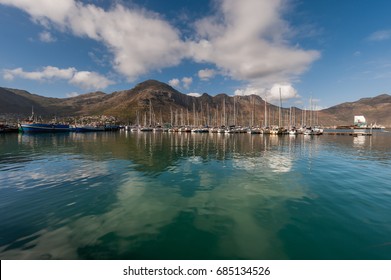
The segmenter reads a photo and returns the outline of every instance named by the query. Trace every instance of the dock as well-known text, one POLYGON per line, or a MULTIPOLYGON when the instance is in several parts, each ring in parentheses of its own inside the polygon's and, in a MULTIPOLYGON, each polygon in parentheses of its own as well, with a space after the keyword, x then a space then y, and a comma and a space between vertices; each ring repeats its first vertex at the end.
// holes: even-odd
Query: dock
POLYGON ((360 136, 372 136, 372 133, 370 132, 325 132, 322 134, 329 135, 334 135, 351 136, 355 137, 360 136))

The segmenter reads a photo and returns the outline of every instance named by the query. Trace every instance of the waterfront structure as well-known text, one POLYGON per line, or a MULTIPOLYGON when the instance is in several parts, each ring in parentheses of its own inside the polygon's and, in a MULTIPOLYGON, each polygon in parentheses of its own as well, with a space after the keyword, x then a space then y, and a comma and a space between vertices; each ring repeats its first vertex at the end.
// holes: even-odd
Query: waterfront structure
POLYGON ((354 126, 357 127, 361 128, 365 128, 367 127, 367 123, 365 117, 361 115, 357 116, 354 116, 354 126))

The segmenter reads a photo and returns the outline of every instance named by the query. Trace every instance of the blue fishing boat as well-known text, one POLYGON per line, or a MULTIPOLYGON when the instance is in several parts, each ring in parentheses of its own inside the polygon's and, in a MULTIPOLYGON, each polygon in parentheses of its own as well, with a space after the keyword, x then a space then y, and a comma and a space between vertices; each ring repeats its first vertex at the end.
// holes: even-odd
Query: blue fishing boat
POLYGON ((71 131, 76 132, 92 132, 105 131, 105 126, 95 125, 85 125, 79 126, 73 125, 75 126, 71 126, 71 131))
POLYGON ((32 108, 32 114, 25 122, 18 125, 19 129, 19 131, 28 133, 55 132, 69 132, 70 128, 69 124, 63 124, 55 122, 51 123, 47 123, 39 122, 36 119, 34 115, 34 111, 32 108))
POLYGON ((69 132, 71 127, 67 124, 49 123, 23 123, 25 124, 20 124, 19 127, 20 131, 29 133, 42 132, 69 132))

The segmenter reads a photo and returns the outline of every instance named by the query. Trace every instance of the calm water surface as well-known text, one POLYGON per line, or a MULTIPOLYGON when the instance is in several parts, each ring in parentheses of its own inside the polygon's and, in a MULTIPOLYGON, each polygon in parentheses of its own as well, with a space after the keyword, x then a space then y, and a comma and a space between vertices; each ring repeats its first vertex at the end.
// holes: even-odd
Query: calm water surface
POLYGON ((119 133, 54 134, 0 134, 0 259, 391 259, 391 132, 377 132, 371 137, 331 136, 286 136, 147 133, 119 133))

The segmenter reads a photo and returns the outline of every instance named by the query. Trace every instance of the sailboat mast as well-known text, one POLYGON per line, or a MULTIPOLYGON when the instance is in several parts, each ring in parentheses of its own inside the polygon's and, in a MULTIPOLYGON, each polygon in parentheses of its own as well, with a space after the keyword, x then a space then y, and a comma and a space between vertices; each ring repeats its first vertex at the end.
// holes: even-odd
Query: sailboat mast
POLYGON ((149 120, 149 126, 153 125, 152 124, 152 104, 150 99, 149 101, 150 105, 149 120))
POLYGON ((265 105, 264 114, 264 121, 265 119, 264 124, 266 128, 267 126, 267 120, 268 122, 267 117, 267 109, 266 94, 265 97, 265 101, 264 99, 265 104, 263 105, 265 105))
POLYGON ((186 120, 185 113, 184 115, 183 108, 181 108, 181 115, 182 121, 181 119, 182 126, 185 126, 186 120))
POLYGON ((226 126, 226 112, 225 101, 225 97, 224 95, 223 104, 223 125, 226 126))
POLYGON ((234 123, 233 123, 235 127, 236 125, 236 100, 234 95, 233 99, 234 97, 234 123))
POLYGON ((254 95, 252 95, 252 112, 251 123, 251 127, 255 126, 254 125, 254 114, 255 106, 254 95))
POLYGON ((312 97, 310 97, 310 110, 309 115, 310 113, 309 118, 309 124, 311 128, 312 126, 312 116, 313 112, 312 103, 312 97))
POLYGON ((216 104, 215 119, 215 127, 219 126, 218 125, 219 110, 219 106, 220 105, 216 104))
POLYGON ((281 94, 281 88, 279 88, 279 95, 280 99, 279 114, 279 127, 281 127, 281 109, 282 105, 281 94))
POLYGON ((210 119, 209 110, 209 103, 207 103, 207 117, 206 115, 207 118, 206 125, 209 126, 210 119))

